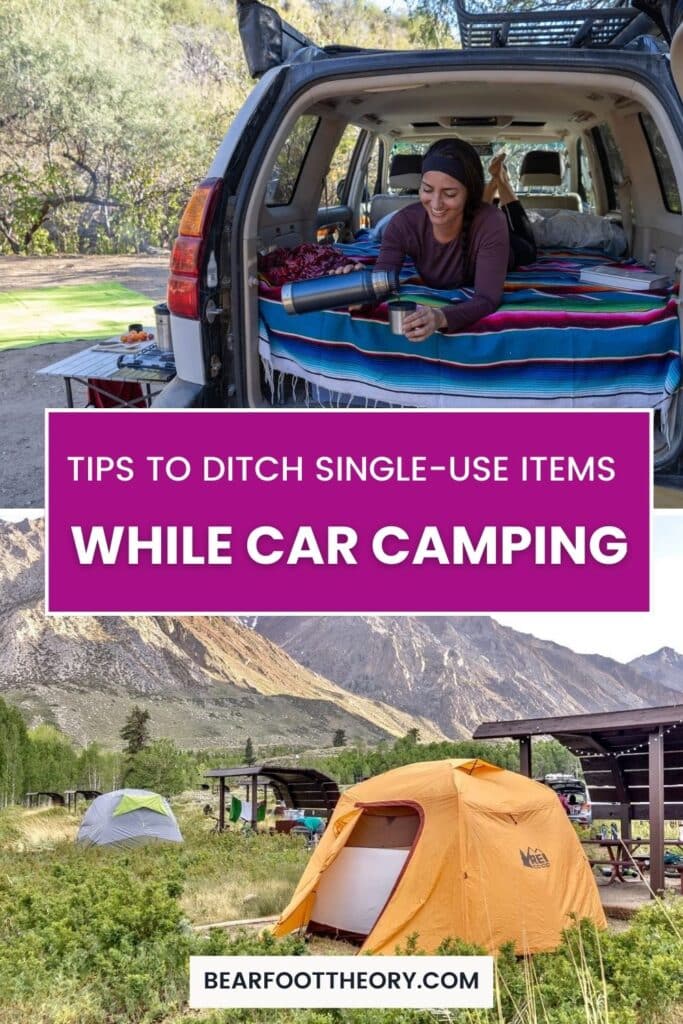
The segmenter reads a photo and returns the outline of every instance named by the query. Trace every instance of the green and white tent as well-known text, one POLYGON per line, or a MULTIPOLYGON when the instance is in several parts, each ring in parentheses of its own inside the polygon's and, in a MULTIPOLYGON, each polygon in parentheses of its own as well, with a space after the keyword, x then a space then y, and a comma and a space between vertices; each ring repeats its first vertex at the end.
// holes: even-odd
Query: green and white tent
POLYGON ((166 798, 152 791, 136 789, 122 789, 98 796, 86 811, 76 838, 77 843, 87 846, 97 845, 102 846, 133 847, 152 842, 184 842, 177 823, 166 798))

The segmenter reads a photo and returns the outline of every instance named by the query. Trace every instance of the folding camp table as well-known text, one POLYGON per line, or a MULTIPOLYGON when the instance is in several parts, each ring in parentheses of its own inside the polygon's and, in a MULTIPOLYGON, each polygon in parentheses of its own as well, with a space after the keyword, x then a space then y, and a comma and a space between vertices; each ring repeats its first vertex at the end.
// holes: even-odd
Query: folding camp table
POLYGON ((122 351, 130 351, 119 344, 117 339, 109 339, 49 365, 36 372, 47 375, 64 377, 67 407, 74 408, 72 381, 82 384, 92 393, 101 396, 103 405, 114 407, 138 407, 143 404, 148 408, 152 400, 175 375, 176 371, 172 362, 166 368, 134 367, 118 367, 118 357, 122 351), (132 394, 130 390, 122 387, 126 382, 142 384, 144 391, 132 394))

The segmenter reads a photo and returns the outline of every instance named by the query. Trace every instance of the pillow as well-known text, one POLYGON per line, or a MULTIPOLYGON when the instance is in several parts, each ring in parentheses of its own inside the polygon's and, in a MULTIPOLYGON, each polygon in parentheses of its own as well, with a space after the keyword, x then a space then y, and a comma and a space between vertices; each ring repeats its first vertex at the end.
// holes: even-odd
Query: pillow
POLYGON ((562 209, 547 208, 527 211, 536 242, 539 247, 585 248, 598 249, 613 257, 621 256, 628 250, 628 243, 625 233, 620 225, 597 215, 562 209))

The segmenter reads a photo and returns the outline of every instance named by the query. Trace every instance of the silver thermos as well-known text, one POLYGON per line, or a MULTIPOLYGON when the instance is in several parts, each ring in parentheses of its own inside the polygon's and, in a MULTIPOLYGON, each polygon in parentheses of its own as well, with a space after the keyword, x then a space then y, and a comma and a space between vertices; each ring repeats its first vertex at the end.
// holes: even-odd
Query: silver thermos
POLYGON ((281 300, 287 313, 300 313, 324 309, 331 309, 359 304, 377 303, 399 288, 399 274, 397 270, 381 271, 368 269, 285 284, 281 290, 281 300))
POLYGON ((170 312, 166 303, 161 303, 154 306, 154 310, 156 325, 156 340, 157 346, 161 351, 168 352, 172 352, 172 343, 170 317, 170 312))

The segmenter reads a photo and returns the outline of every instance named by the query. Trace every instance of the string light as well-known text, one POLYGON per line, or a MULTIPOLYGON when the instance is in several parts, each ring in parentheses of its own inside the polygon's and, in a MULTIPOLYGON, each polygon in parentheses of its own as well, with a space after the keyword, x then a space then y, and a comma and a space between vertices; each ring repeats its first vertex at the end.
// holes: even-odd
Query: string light
MULTIPOLYGON (((590 749, 584 750, 570 747, 570 752, 579 757, 587 759, 609 757, 620 757, 626 754, 634 753, 649 747, 650 737, 643 742, 629 747, 622 750, 606 750, 602 752, 590 749)), ((663 736, 671 734, 683 724, 683 720, 679 720, 663 730, 663 736)))

